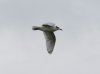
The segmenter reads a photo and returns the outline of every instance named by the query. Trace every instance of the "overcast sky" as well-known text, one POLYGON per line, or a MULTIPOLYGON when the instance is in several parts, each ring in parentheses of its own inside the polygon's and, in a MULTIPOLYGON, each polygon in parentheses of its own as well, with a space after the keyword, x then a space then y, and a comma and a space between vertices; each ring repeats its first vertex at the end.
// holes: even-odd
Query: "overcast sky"
POLYGON ((0 74, 100 74, 100 0, 0 0, 0 74), (42 32, 38 31, 32 31, 32 26, 40 26, 44 23, 48 23, 46 22, 52 22, 56 24, 58 26, 64 30, 55 32, 56 37, 57 39, 55 47, 53 52, 51 56, 47 53, 44 36, 43 36, 42 32))

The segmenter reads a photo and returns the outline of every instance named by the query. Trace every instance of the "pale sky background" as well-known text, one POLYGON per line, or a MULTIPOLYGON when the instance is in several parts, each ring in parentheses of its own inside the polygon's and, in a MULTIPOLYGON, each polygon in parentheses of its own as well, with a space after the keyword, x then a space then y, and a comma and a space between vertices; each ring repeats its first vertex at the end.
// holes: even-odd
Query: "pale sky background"
POLYGON ((100 0, 0 0, 0 74, 100 74, 100 0), (59 31, 55 32, 56 37, 57 39, 56 46, 55 46, 53 54, 51 55, 48 54, 46 49, 44 36, 43 36, 42 32, 38 31, 32 31, 32 26, 36 26, 36 25, 40 26, 44 23, 48 23, 46 22, 52 22, 63 29, 63 31, 59 31))

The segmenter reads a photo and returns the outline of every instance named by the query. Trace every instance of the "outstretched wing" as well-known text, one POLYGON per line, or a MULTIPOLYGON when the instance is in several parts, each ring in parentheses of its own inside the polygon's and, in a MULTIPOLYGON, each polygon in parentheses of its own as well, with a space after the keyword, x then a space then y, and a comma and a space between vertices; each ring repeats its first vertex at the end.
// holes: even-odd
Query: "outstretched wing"
POLYGON ((53 32, 44 32, 44 34, 46 41, 46 45, 48 53, 51 54, 53 51, 55 45, 56 39, 56 38, 53 32))

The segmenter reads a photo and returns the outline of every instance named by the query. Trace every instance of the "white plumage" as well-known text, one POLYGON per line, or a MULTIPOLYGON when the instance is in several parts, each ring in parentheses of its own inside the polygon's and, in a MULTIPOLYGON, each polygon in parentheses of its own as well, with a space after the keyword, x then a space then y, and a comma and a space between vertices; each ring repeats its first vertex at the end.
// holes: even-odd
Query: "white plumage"
POLYGON ((46 45, 48 53, 51 54, 53 51, 55 45, 56 39, 56 38, 53 32, 57 31, 58 30, 63 30, 58 27, 54 25, 56 24, 52 23, 46 23, 41 26, 42 27, 34 26, 31 28, 34 30, 38 30, 43 31, 46 41, 46 45))

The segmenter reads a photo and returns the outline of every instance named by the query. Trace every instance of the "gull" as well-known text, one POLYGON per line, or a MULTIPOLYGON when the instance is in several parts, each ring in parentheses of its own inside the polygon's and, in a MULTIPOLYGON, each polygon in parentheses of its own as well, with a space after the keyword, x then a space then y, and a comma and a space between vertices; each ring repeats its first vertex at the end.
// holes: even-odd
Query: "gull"
POLYGON ((42 26, 38 27, 40 26, 34 26, 33 25, 32 30, 38 30, 43 31, 46 41, 46 45, 48 53, 51 54, 52 54, 55 44, 56 40, 56 38, 54 34, 54 32, 58 30, 63 30, 61 29, 57 26, 56 27, 54 23, 44 23, 46 24, 42 24, 42 26))

